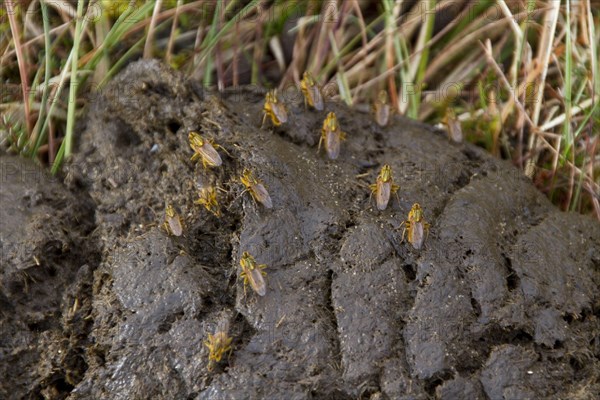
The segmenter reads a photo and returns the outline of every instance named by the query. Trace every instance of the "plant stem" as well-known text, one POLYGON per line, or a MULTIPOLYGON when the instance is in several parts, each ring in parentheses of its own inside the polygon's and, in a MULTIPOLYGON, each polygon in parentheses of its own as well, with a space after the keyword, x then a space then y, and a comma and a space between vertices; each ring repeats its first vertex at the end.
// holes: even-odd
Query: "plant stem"
MULTIPOLYGON (((72 151, 73 136, 75 121, 76 99, 78 80, 77 74, 78 70, 79 51, 82 27, 83 19, 84 0, 78 0, 77 15, 74 38, 74 42, 72 50, 71 69, 70 79, 69 98, 65 139, 61 146, 59 153, 62 157, 63 153, 65 158, 69 157, 72 151), (60 151, 64 146, 64 151, 60 151)), ((58 170, 61 160, 58 156, 52 167, 52 173, 55 174, 58 170)))
POLYGON ((19 26, 15 16, 15 12, 14 5, 12 0, 7 0, 6 5, 6 9, 13 38, 17 59, 21 81, 21 87, 22 91, 26 125, 28 134, 32 132, 30 109, 27 95, 29 91, 28 82, 28 77, 26 63, 24 57, 23 48, 21 43, 19 26))

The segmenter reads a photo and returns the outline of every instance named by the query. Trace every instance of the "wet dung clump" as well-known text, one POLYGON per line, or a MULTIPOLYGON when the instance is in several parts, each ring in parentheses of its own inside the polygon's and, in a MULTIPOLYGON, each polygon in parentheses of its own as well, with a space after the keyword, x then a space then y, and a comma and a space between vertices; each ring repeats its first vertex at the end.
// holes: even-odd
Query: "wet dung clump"
MULTIPOLYGON (((283 399, 428 398, 591 398, 600 391, 600 366, 598 305, 600 301, 600 226, 588 217, 558 212, 512 165, 492 158, 468 144, 455 144, 429 127, 394 115, 383 128, 369 115, 324 98, 323 110, 305 107, 302 95, 286 103, 286 122, 261 126, 266 91, 247 89, 224 93, 197 92, 198 85, 154 60, 133 63, 110 84, 90 109, 64 181, 34 185, 8 173, 2 189, 2 268, 0 272, 0 397, 97 398, 279 398, 283 399), (333 159, 317 149, 324 120, 331 111, 346 135, 333 159), (402 223, 417 202, 430 226, 419 248, 402 239, 402 223), (369 189, 384 165, 390 165, 398 190, 379 211, 369 189), (264 268, 264 290, 244 289, 240 259, 246 251, 264 268), (222 163, 192 162, 191 131, 210 140, 222 163), (231 340, 210 368, 207 340, 226 319, 231 340), (251 171, 269 195, 268 203, 244 192, 244 170, 251 171), (168 234, 163 225, 167 203, 181 216, 181 235, 168 234), (214 188, 213 211, 198 200, 203 188, 214 188)), ((31 166, 3 155, 1 161, 15 163, 17 171, 31 166)))

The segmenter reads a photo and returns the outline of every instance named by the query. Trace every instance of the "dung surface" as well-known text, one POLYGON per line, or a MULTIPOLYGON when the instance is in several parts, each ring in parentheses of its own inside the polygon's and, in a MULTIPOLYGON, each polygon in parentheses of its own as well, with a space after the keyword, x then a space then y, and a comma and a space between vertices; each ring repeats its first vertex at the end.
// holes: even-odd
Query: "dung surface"
POLYGON ((441 132, 397 116, 388 128, 377 127, 370 117, 330 101, 323 112, 307 111, 297 93, 286 92, 290 120, 279 128, 261 128, 263 93, 246 89, 215 96, 156 62, 137 62, 117 77, 92 104, 77 153, 68 167, 64 184, 46 178, 28 182, 20 172, 32 167, 17 159, 2 156, 2 268, 0 272, 0 398, 38 397, 83 399, 186 398, 211 399, 428 399, 527 399, 550 398, 592 399, 600 390, 600 225, 590 218, 558 212, 517 170, 471 146, 450 144, 441 132), (316 149, 325 112, 334 110, 347 137, 337 161, 330 161, 316 149), (206 170, 191 161, 187 134, 195 129, 222 146, 223 166, 206 170), (420 202, 432 229, 419 252, 402 239, 402 223, 413 203, 420 202), (378 212, 368 189, 383 164, 390 164, 401 189, 385 211, 378 212), (245 250, 267 265, 267 294, 262 298, 243 286, 238 260, 245 250), (202 343, 224 319, 233 338, 232 353, 209 372, 207 348, 202 343), (274 207, 270 211, 254 202, 238 180, 244 168, 251 168, 270 192, 274 207), (198 182, 216 184, 223 217, 219 219, 196 203, 198 182), (184 236, 168 236, 162 228, 165 204, 172 203, 184 219, 184 236))

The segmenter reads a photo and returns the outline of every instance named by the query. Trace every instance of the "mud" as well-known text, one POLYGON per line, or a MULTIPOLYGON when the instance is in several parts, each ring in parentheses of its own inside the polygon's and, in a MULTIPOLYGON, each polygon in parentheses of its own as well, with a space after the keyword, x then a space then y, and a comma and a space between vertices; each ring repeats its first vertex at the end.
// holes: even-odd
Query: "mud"
POLYGON ((280 127, 261 129, 263 92, 249 88, 216 96, 156 62, 137 62, 121 74, 94 101, 80 130, 80 145, 61 182, 54 180, 23 161, 2 155, 2 268, 0 272, 0 398, 134 399, 138 398, 279 399, 518 399, 551 398, 592 399, 600 390, 600 226, 589 217, 558 212, 516 169, 470 145, 452 145, 440 131, 397 116, 387 129, 377 126, 370 116, 329 101, 324 112, 306 111, 299 93, 286 92, 290 121, 280 127), (191 161, 187 133, 196 129, 222 146, 223 166, 206 171, 191 161), (327 111, 334 111, 348 137, 336 162, 317 152, 320 127, 327 111), (391 164, 401 189, 386 211, 378 212, 368 190, 383 163, 391 164), (212 371, 207 370, 208 354, 203 342, 223 318, 229 322, 234 352, 212 371), (431 228, 423 248, 418 251, 402 240, 402 222, 415 201, 422 205, 431 228), (268 266, 266 297, 244 290, 238 261, 244 250, 268 266), (237 179, 245 166, 254 170, 269 191, 275 205, 270 211, 255 203, 237 179), (219 219, 196 204, 198 180, 218 185, 223 216, 219 219), (166 201, 174 204, 186 221, 183 237, 168 236, 161 227, 166 201))

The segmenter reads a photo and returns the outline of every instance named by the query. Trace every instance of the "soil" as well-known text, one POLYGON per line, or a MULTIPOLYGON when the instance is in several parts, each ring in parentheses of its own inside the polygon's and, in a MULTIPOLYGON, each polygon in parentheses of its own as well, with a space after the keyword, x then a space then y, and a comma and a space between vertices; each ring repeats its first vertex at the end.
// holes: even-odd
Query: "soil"
POLYGON ((145 398, 188 399, 535 399, 546 398, 593 399, 600 391, 600 225, 590 217, 559 212, 509 163, 494 159, 473 145, 450 143, 444 133, 397 115, 386 129, 376 125, 371 116, 330 101, 322 113, 306 109, 298 92, 284 92, 290 120, 276 129, 269 122, 261 129, 264 91, 252 87, 217 95, 203 91, 201 86, 155 61, 133 63, 93 100, 85 124, 79 127, 79 147, 61 179, 54 179, 25 160, 2 155, 0 309, 0 398, 139 399, 145 398), (193 129, 219 143, 224 165, 206 170, 192 161, 187 135, 193 129), (346 135, 339 159, 332 161, 316 148, 326 112, 334 110, 346 135), (378 212, 368 187, 385 163, 391 165, 400 189, 385 211, 378 212), (431 227, 422 249, 416 250, 402 238, 403 222, 413 203, 420 203, 431 227), (233 351, 209 372, 207 349, 202 343, 221 321, 229 322, 233 351), (244 286, 238 259, 245 250, 266 266, 267 293, 263 298, 244 286), (273 210, 257 204, 238 181, 244 167, 254 170, 273 198, 273 210), (196 203, 198 181, 216 184, 223 217, 218 218, 196 203), (172 203, 184 219, 184 236, 169 236, 163 228, 165 203, 172 203))

